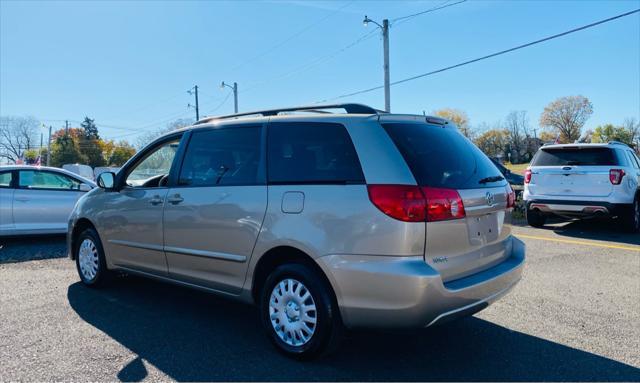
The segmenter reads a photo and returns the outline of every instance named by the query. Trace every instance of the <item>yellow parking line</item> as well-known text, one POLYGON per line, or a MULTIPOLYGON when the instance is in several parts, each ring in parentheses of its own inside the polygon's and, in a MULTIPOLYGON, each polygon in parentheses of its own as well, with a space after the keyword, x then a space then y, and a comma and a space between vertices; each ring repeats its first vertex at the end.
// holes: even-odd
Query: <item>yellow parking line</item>
POLYGON ((515 234, 516 237, 520 237, 525 238, 556 242, 565 243, 576 244, 580 245, 607 248, 628 250, 638 252, 640 252, 640 246, 633 247, 629 246, 619 245, 613 245, 605 244, 589 241, 568 240, 564 239, 560 239, 543 236, 534 236, 522 234, 515 234))

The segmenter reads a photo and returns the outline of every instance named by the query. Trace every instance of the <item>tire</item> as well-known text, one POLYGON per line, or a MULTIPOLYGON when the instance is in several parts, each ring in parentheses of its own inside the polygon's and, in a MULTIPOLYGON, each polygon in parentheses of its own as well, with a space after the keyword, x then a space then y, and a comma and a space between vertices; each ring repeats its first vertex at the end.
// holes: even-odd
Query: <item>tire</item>
POLYGON ((623 217, 623 222, 625 230, 632 233, 638 233, 640 230, 640 196, 636 196, 633 203, 629 209, 628 208, 623 217))
POLYGON ((526 219, 528 224, 533 227, 539 228, 543 227, 546 221, 546 217, 542 213, 537 210, 527 208, 526 211, 526 219))
POLYGON ((88 228, 81 233, 75 241, 74 255, 76 262, 76 268, 82 283, 87 286, 92 287, 101 287, 105 285, 110 278, 111 274, 107 268, 103 247, 97 232, 92 228, 88 228))
POLYGON ((337 305, 330 286, 310 267, 301 263, 291 263, 279 266, 269 275, 262 289, 259 310, 262 323, 269 339, 279 351, 289 357, 300 360, 308 360, 316 358, 333 350, 337 345, 342 336, 342 324, 337 305), (304 299, 308 292, 308 297, 304 299))

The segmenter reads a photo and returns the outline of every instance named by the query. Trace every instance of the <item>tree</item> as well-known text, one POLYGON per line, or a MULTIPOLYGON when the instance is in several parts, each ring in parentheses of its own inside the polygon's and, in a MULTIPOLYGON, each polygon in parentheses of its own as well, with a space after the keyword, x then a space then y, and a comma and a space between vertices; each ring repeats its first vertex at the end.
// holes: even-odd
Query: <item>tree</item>
POLYGON ((136 153, 135 148, 126 141, 120 141, 114 148, 108 160, 109 166, 113 166, 120 167, 136 153))
POLYGON ((504 126, 508 134, 511 157, 511 162, 518 163, 526 157, 530 159, 533 153, 528 153, 527 149, 527 139, 529 136, 529 122, 525 111, 512 111, 506 117, 504 126))
POLYGON ((475 143, 487 156, 492 157, 504 156, 509 140, 509 131, 502 129, 493 129, 486 131, 476 138, 475 143))
POLYGON ((601 142, 619 141, 633 146, 639 138, 640 124, 636 123, 634 119, 626 119, 623 125, 615 126, 612 124, 607 124, 596 127, 593 133, 592 142, 603 143, 601 142))
POLYGON ((469 126, 469 120, 467 114, 463 111, 457 109, 449 108, 443 108, 433 112, 434 115, 444 118, 452 122, 459 128, 460 132, 468 138, 472 140, 472 132, 469 126))
POLYGON ((546 106, 540 118, 540 126, 544 128, 549 128, 560 134, 560 141, 564 143, 572 143, 579 139, 582 128, 593 112, 593 107, 590 101, 586 97, 580 96, 571 96, 559 98, 546 106))
POLYGON ((52 143, 51 148, 51 165, 55 167, 61 167, 65 164, 80 163, 85 163, 85 159, 79 149, 78 144, 71 134, 65 133, 63 128, 62 130, 63 134, 58 134, 52 143))
POLYGON ((24 152, 35 148, 37 140, 39 124, 35 118, 31 117, 22 117, 4 116, 0 118, 0 159, 4 158, 10 162, 15 162, 24 157, 24 152))
POLYGON ((542 143, 554 143, 557 135, 551 132, 547 131, 542 131, 539 137, 542 143))
POLYGON ((79 137, 79 141, 78 143, 80 151, 87 164, 93 168, 103 166, 106 164, 105 157, 103 156, 102 141, 99 136, 98 129, 93 120, 87 117, 84 120, 81 124, 83 134, 79 137))

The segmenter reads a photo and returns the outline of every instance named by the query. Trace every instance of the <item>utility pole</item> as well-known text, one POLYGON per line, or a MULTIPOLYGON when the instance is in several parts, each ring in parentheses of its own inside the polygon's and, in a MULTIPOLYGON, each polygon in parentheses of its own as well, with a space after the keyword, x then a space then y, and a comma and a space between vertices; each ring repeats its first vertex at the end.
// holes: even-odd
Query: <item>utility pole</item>
POLYGON ((199 110, 198 91, 198 87, 196 84, 193 88, 187 91, 190 94, 195 94, 195 106, 188 104, 188 107, 193 107, 195 108, 196 116, 196 121, 200 120, 199 119, 199 110))
POLYGON ((389 52, 389 19, 384 19, 381 25, 375 21, 369 18, 365 15, 363 23, 365 27, 371 22, 375 24, 380 28, 382 32, 383 42, 383 48, 384 62, 383 66, 384 74, 384 82, 385 104, 385 111, 390 113, 390 75, 389 52))
POLYGON ((69 136, 68 135, 69 125, 68 120, 65 120, 65 135, 69 136))
POLYGON ((234 113, 238 114, 238 87, 237 82, 234 82, 232 86, 222 81, 220 88, 223 89, 228 86, 233 91, 234 97, 234 113))
POLYGON ((50 166, 51 150, 51 137, 52 127, 50 124, 49 129, 49 133, 47 151, 47 163, 46 161, 47 166, 50 166))

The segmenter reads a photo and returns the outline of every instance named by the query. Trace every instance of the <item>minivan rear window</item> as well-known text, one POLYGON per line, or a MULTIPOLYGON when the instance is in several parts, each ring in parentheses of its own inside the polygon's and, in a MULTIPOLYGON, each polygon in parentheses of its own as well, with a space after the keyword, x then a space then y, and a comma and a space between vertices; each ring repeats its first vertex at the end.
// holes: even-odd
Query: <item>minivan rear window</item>
POLYGON ((577 166, 581 165, 588 166, 605 166, 618 164, 617 158, 613 150, 608 148, 582 147, 562 147, 558 148, 543 148, 537 153, 532 161, 532 166, 577 166))
POLYGON ((486 187, 493 187, 506 185, 504 177, 488 157, 454 128, 428 124, 404 123, 388 123, 383 126, 401 153, 411 170, 419 185, 442 188, 461 189, 470 189, 486 187))

